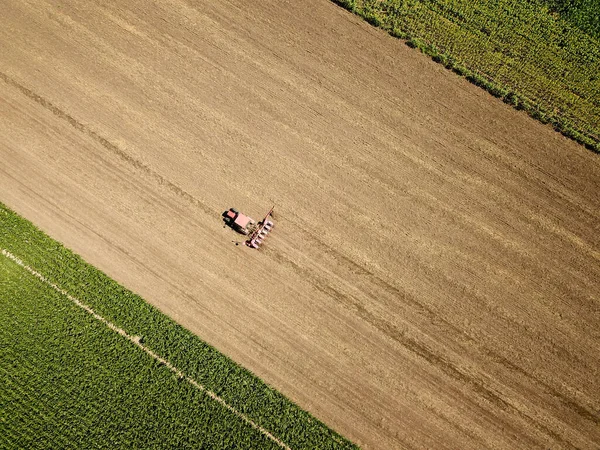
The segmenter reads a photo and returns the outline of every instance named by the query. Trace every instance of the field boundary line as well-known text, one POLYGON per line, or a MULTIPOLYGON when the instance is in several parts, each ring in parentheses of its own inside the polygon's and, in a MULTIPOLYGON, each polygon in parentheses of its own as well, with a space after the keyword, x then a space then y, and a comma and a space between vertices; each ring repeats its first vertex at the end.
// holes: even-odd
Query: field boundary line
POLYGON ((17 257, 7 250, 1 249, 3 255, 17 264, 78 306, 113 331, 122 336, 137 346, 157 361, 168 368, 181 379, 184 379, 193 386, 204 393, 209 397, 220 404, 242 420, 281 447, 287 450, 292 450, 285 443, 229 404, 222 398, 192 378, 176 367, 167 360, 163 358, 141 343, 140 337, 130 335, 124 330, 115 325, 97 313, 89 306, 82 302, 29 266, 17 257))

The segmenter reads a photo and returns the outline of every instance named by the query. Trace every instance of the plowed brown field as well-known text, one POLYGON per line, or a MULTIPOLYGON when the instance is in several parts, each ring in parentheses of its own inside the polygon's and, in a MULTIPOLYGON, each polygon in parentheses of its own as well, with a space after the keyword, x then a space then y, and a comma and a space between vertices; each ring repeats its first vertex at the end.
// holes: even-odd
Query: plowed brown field
POLYGON ((78 1, 8 0, 0 8, 0 200, 256 374, 341 433, 366 448, 598 448, 600 441, 600 158, 509 107, 326 0, 294 1, 78 1), (276 204, 276 229, 259 252, 233 244, 238 236, 221 226, 220 213, 232 205, 257 219, 276 204))

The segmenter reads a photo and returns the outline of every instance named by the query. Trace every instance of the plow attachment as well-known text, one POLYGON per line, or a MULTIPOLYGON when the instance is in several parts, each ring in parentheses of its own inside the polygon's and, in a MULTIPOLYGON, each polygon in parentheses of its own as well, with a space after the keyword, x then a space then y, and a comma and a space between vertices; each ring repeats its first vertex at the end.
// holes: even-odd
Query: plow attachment
POLYGON ((251 234, 246 242, 246 245, 252 248, 258 249, 263 242, 274 227, 274 223, 270 219, 271 215, 273 211, 274 207, 272 207, 263 220, 259 222, 257 227, 253 233, 251 234))

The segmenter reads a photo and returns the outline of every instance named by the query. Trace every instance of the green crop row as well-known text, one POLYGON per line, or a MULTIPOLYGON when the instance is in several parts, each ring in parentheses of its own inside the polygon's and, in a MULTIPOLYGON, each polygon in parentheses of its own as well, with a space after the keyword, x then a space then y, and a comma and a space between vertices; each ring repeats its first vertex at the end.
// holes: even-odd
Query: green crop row
POLYGON ((552 14, 547 7, 537 1, 507 0, 332 0, 338 4, 361 16, 370 23, 386 30, 394 36, 407 40, 408 45, 419 49, 458 74, 542 122, 551 124, 556 130, 597 152, 600 152, 600 42, 557 14, 552 14))
MULTIPOLYGON (((268 448, 274 443, 224 407, 159 363, 138 347, 110 329, 8 258, 0 254, 0 361, 0 435, 0 448, 125 447, 268 448)), ((132 336, 142 336, 143 344, 220 397, 230 405, 292 448, 356 448, 353 444, 330 429, 249 372, 158 311, 138 296, 125 289, 4 206, 0 202, 0 248, 9 251, 35 270, 132 336)))

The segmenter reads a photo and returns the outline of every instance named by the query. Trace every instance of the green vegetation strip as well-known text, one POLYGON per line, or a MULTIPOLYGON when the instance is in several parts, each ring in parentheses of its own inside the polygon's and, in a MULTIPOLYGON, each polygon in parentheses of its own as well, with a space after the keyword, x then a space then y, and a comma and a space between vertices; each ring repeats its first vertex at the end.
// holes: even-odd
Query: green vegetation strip
POLYGON ((393 36, 407 40, 407 44, 420 50, 453 71, 543 123, 549 123, 558 131, 596 152, 600 152, 600 42, 595 30, 582 15, 597 11, 587 4, 598 3, 582 1, 576 17, 564 16, 549 8, 550 1, 532 0, 332 0, 336 3, 362 17, 373 25, 385 29, 393 36))
POLYGON ((0 448, 267 448, 280 448, 281 443, 293 448, 357 448, 348 441, 305 412, 250 373, 153 308, 139 297, 123 288, 0 203, 0 248, 6 251, 0 257, 0 427, 0 448))

